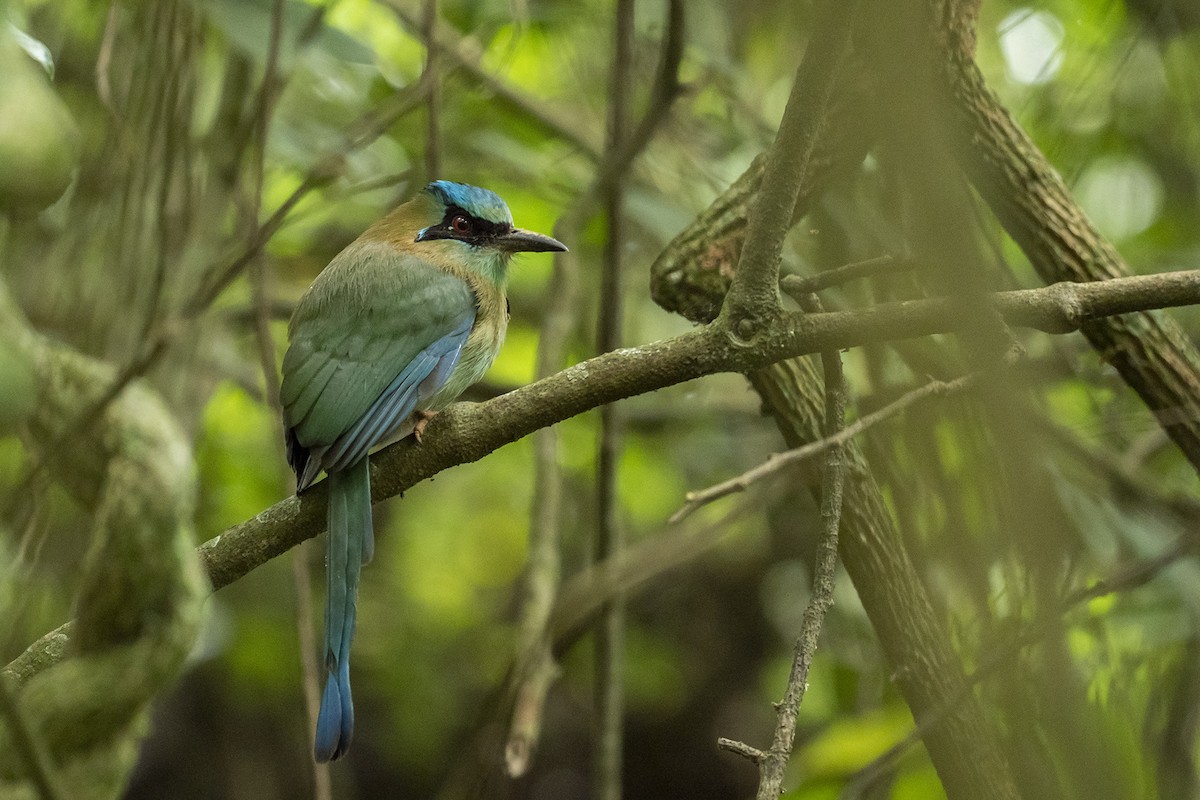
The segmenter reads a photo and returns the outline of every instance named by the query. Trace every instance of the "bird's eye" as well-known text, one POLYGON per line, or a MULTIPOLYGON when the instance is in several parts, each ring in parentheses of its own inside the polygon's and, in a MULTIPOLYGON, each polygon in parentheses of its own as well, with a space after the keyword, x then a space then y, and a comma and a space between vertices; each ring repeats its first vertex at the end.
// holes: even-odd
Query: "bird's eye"
POLYGON ((461 235, 470 235, 473 231, 473 227, 471 222, 466 216, 458 215, 453 218, 450 226, 454 233, 461 235))

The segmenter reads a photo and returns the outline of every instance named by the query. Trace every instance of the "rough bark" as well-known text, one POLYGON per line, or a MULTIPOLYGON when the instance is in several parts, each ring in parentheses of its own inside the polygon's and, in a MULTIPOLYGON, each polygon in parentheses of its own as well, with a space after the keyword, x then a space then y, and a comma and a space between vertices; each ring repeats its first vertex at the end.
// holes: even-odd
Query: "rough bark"
MULTIPOLYGON (((1018 244, 1044 281, 1097 281, 1134 274, 1113 245, 1102 236, 1070 194, 1062 178, 988 86, 973 57, 975 4, 952 0, 934 0, 937 18, 944 21, 940 60, 952 111, 952 140, 958 160, 1003 226, 1018 244)), ((1194 467, 1200 470, 1200 354, 1177 323, 1161 312, 1145 312, 1089 322, 1081 330, 1099 355, 1115 367, 1127 384, 1136 391, 1194 467)))

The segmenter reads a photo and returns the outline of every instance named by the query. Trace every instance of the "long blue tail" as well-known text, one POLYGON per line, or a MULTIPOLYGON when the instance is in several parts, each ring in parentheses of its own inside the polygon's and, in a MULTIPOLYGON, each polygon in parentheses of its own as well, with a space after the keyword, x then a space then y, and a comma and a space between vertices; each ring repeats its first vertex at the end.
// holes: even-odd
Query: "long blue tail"
POLYGON ((349 675, 349 655, 356 622, 356 600, 361 567, 373 555, 373 532, 368 458, 364 457, 347 469, 329 474, 329 492, 326 567, 326 596, 324 652, 327 675, 316 727, 314 754, 318 762, 336 760, 348 751, 353 733, 354 716, 349 675))

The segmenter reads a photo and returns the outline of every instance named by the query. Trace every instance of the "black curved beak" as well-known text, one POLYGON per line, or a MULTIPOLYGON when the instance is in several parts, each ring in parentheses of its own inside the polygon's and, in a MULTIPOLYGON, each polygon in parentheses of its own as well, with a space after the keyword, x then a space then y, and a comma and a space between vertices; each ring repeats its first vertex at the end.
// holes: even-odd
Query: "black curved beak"
POLYGON ((508 252, 567 252, 568 248, 556 239, 539 233, 518 228, 514 228, 509 232, 498 237, 494 241, 495 246, 508 252))

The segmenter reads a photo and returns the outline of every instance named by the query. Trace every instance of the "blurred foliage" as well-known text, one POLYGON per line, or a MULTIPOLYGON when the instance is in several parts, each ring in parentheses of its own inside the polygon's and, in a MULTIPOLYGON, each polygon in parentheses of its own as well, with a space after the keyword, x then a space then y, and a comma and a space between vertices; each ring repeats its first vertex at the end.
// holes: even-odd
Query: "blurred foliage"
MULTIPOLYGON (((59 198, 69 183, 78 157, 78 131, 65 105, 50 88, 44 74, 26 52, 40 43, 28 37, 18 41, 19 30, 13 29, 0 36, 0 72, 6 76, 0 87, 0 208, 10 214, 35 213, 59 198)), ((46 69, 53 71, 52 62, 46 69)))
MULTIPOLYGON (((1056 798, 1196 796, 1199 575, 1194 560, 1180 560, 1149 582, 1062 614, 1060 598, 1196 530, 1197 478, 1138 401, 1081 338, 1021 335, 1030 357, 1002 386, 914 410, 866 438, 891 510, 953 631, 967 670, 1037 620, 1059 621, 980 686, 1024 785, 1056 798)), ((418 82, 426 54, 420 37, 384 1, 285 2, 276 102, 266 149, 262 210, 252 208, 252 143, 273 0, 168 0, 152 4, 19 0, 6 9, 14 26, 50 49, 55 79, 0 34, 0 206, 21 211, 0 224, 0 271, 38 327, 86 352, 126 364, 248 240, 251 226, 283 203, 364 114, 418 82)), ((360 716, 353 755, 332 770, 336 797, 429 796, 475 755, 472 744, 511 659, 516 583, 523 569, 532 492, 532 446, 522 441, 436 478, 377 509, 378 555, 363 577, 355 664, 360 716)), ((1190 2, 992 1, 983 4, 978 58, 985 74, 1137 270, 1196 267, 1200 242, 1200 31, 1190 2)), ((743 515, 722 547, 653 581, 631 604, 627 652, 626 797, 740 798, 752 794, 754 767, 714 748, 717 735, 766 744, 805 599, 817 512, 807 495, 773 491, 743 515)), ((441 24, 482 73, 442 58, 441 176, 496 189, 522 226, 547 231, 590 180, 604 124, 612 5, 606 2, 441 0, 441 24)), ((188 678, 162 703, 128 797, 308 797, 311 772, 290 569, 281 558, 210 598, 208 629, 188 678)), ((651 258, 763 149, 780 115, 809 25, 808 3, 700 1, 688 4, 687 93, 635 169, 626 206, 630 220, 627 341, 647 341, 687 328, 651 304, 644 281, 651 258)), ((202 488, 196 529, 204 540, 286 496, 289 486, 276 422, 258 365, 249 282, 238 280, 147 375, 194 437, 202 488)), ((856 775, 913 728, 850 585, 844 578, 810 680, 787 798, 937 798, 942 790, 923 750, 911 749, 864 794, 844 794, 856 775)), ((719 375, 623 403, 629 432, 620 467, 620 516, 634 541, 658 534, 685 491, 731 476, 781 445, 742 379, 719 375)), ((339 178, 305 195, 266 249, 273 338, 280 357, 288 308, 340 247, 425 180, 425 106, 418 104, 367 145, 346 152, 339 178)), ((67 617, 81 552, 81 511, 54 488, 39 484, 35 515, 0 522, 5 563, 15 564, 22 611, 2 638, 6 660, 67 617)), ((872 155, 797 226, 786 253, 790 269, 807 272, 903 248, 892 167, 872 155)), ((590 682, 586 640, 567 654, 533 773, 510 787, 512 797, 587 797, 590 682)), ((549 256, 527 255, 513 270, 509 339, 479 396, 531 381, 551 266, 549 256)), ((924 363, 960 370, 952 344, 940 338, 904 348, 867 347, 846 357, 860 411, 878 406, 924 379, 924 363)), ((569 496, 563 554, 568 575, 587 561, 597 420, 588 414, 560 425, 569 496)), ((0 348, 0 491, 17 484, 30 458, 11 434, 29 409, 27 369, 0 348)), ((1027 262, 981 208, 971 238, 997 286, 1038 284, 1027 262)), ((583 262, 584 300, 571 344, 572 360, 589 356, 604 226, 596 220, 572 246, 583 262)), ((638 4, 635 70, 643 100, 662 31, 658 3, 638 4)), ((849 307, 925 291, 900 276, 830 294, 830 307, 849 307)), ((319 587, 319 547, 301 550, 319 587)), ((1200 326, 1195 309, 1176 312, 1194 334, 1200 326)), ((420 3, 395 1, 414 20, 420 3)))

